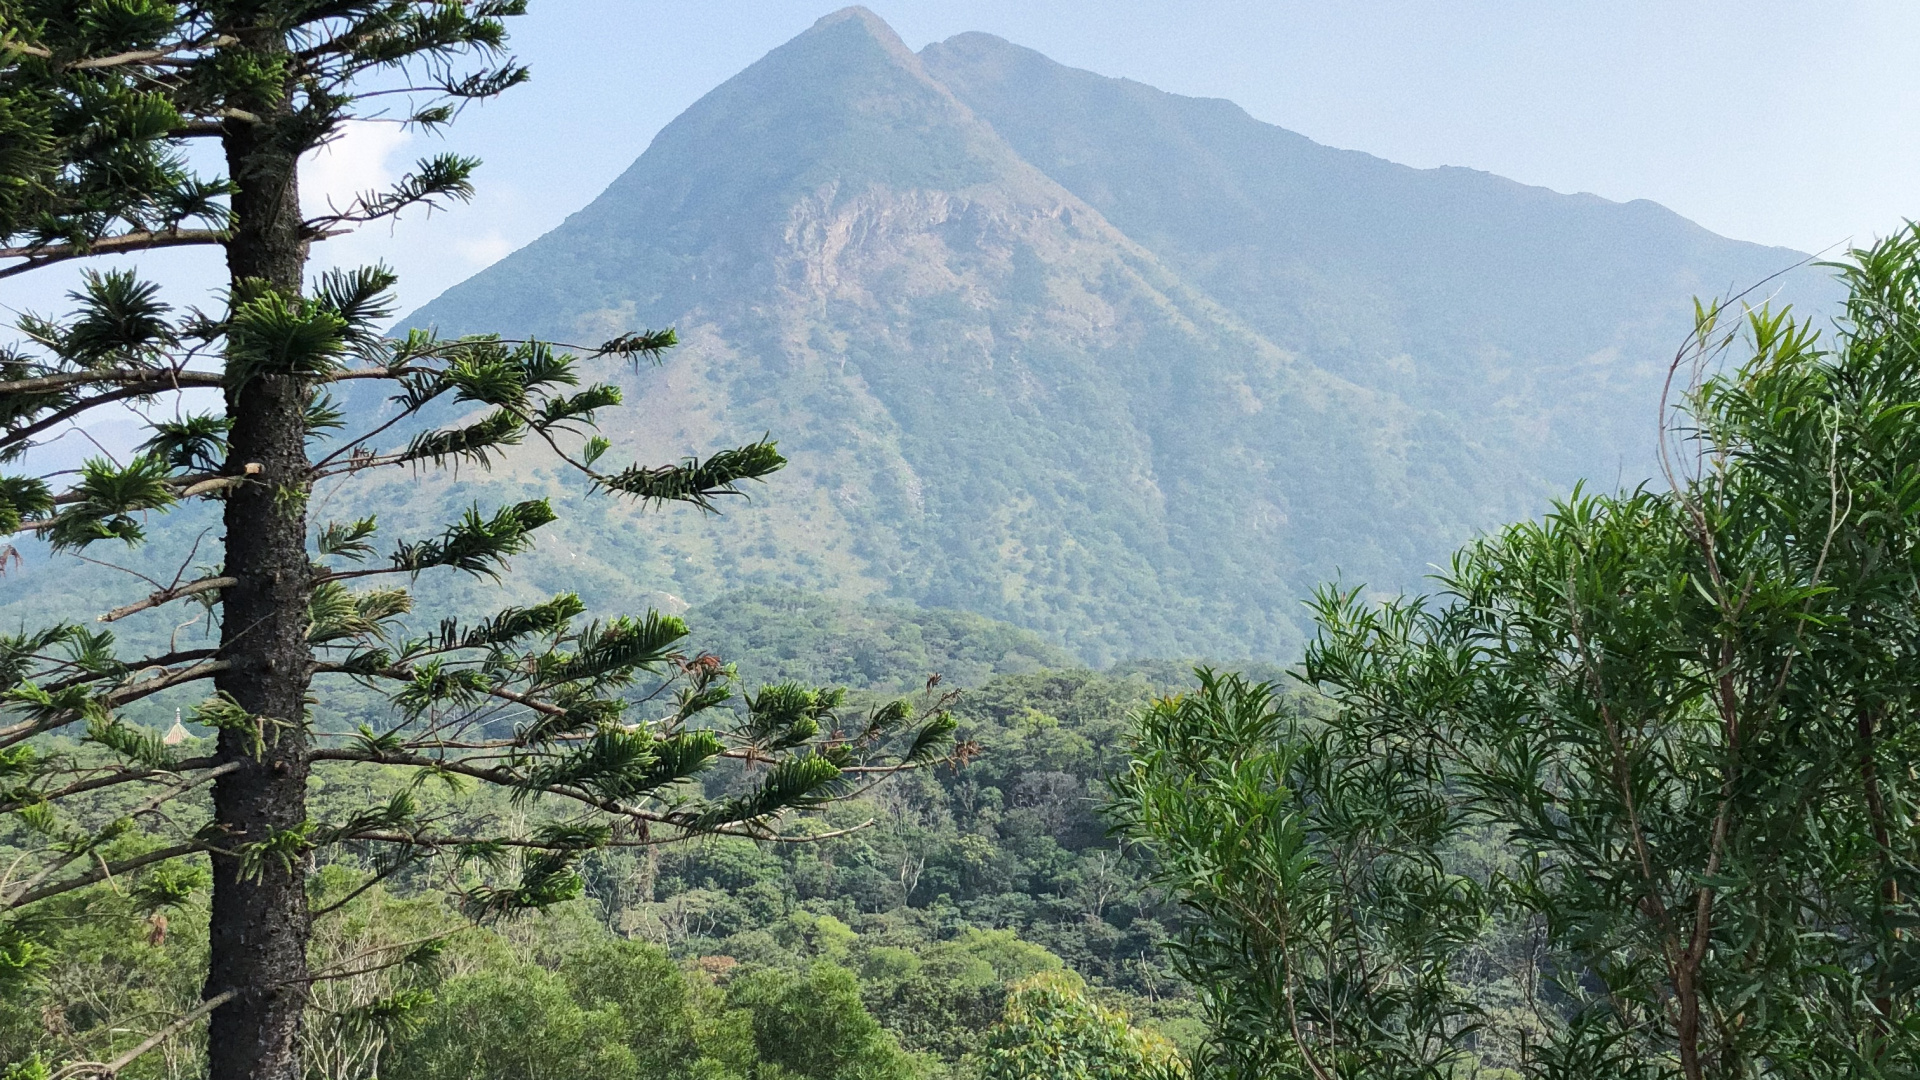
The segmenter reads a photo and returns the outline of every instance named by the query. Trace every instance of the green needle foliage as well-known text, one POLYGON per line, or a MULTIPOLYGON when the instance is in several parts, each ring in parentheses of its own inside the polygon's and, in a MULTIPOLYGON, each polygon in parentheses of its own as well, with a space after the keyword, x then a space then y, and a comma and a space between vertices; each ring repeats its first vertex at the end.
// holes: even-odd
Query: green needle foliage
POLYGON ((1381 1080, 1445 1078, 1463 1041, 1475 1029, 1473 1010, 1447 978, 1455 958, 1478 934, 1485 917, 1485 897, 1473 881, 1449 871, 1440 857, 1458 819, 1429 756, 1417 742, 1363 725, 1307 726, 1282 707, 1271 686, 1202 669, 1198 691, 1159 700, 1139 716, 1130 768, 1111 779, 1110 813, 1124 834, 1147 843, 1160 859, 1159 877, 1194 918, 1191 929, 1177 946, 1176 964, 1206 1005, 1213 1036, 1212 1056, 1199 1061, 1204 1073, 1235 1078, 1364 1076, 1381 1080))
MULTIPOLYGON (((718 834, 778 841, 783 815, 835 802, 944 755, 953 727, 938 697, 921 717, 902 702, 855 719, 833 691, 781 685, 734 707, 733 670, 712 656, 685 654, 683 622, 657 613, 590 620, 578 596, 463 615, 428 631, 408 626, 414 582, 431 574, 500 579, 558 513, 546 500, 471 509, 435 534, 384 538, 373 514, 309 521, 310 497, 323 485, 328 509, 351 505, 356 482, 396 471, 489 465, 516 448, 549 455, 592 492, 707 511, 785 465, 768 440, 673 465, 606 467, 595 415, 621 404, 617 387, 585 383, 581 361, 657 361, 675 342, 671 331, 632 332, 588 349, 486 336, 384 335, 395 277, 382 267, 308 275, 309 246, 357 225, 470 197, 475 160, 451 153, 427 159, 387 190, 363 193, 315 218, 300 212, 298 161, 355 120, 434 128, 528 75, 503 49, 519 0, 0 0, 0 278, 91 256, 195 244, 223 248, 231 280, 210 314, 180 303, 131 269, 87 273, 66 316, 22 320, 20 344, 0 356, 0 530, 36 537, 58 554, 138 547, 193 505, 214 504, 224 523, 169 580, 152 579, 99 619, 107 624, 190 603, 207 613, 203 639, 183 627, 160 653, 125 652, 110 631, 54 622, 0 638, 0 803, 27 850, 0 884, 0 979, 33 977, 35 912, 48 901, 104 880, 180 902, 183 858, 211 868, 212 922, 202 1006, 156 1019, 134 1057, 206 1018, 210 1076, 259 1080, 303 1076, 299 1031, 310 1030, 376 1034, 422 1004, 413 998, 344 1004, 329 1014, 308 949, 314 925, 339 907, 314 908, 307 876, 322 848, 349 846, 382 878, 440 882, 475 920, 545 907, 581 893, 577 863, 591 852, 718 834), (525 814, 482 834, 453 828, 405 794, 331 822, 308 815, 309 777, 345 769, 412 772, 418 782, 501 786, 525 814), (129 460, 93 459, 73 477, 31 475, 29 451, 101 410, 130 403, 172 413, 129 460), (167 692, 201 694, 192 719, 217 731, 213 752, 190 757, 118 719, 118 710, 167 692), (329 731, 327 702, 371 690, 392 705, 383 725, 329 731), (713 798, 695 781, 723 763, 735 781, 713 798)), ((419 942, 354 958, 359 967, 415 963, 419 942)), ((62 1064, 62 1075, 116 1074, 130 1059, 62 1064)))
POLYGON ((1303 677, 1328 699, 1325 722, 1292 725, 1269 713, 1257 690, 1222 680, 1147 713, 1132 769, 1115 787, 1120 821, 1159 854, 1174 893, 1200 916, 1182 956, 1209 1002, 1223 1076, 1447 1076, 1476 1017, 1439 1007, 1455 947, 1481 934, 1489 915, 1539 944, 1530 1003, 1536 1028, 1518 1047, 1519 1065, 1540 1078, 1897 1078, 1920 1071, 1920 833, 1914 829, 1920 748, 1912 718, 1920 697, 1920 226, 1853 254, 1838 270, 1851 296, 1830 338, 1785 313, 1700 310, 1696 336, 1674 361, 1685 408, 1668 452, 1671 486, 1607 496, 1577 493, 1539 521, 1517 524, 1458 553, 1434 598, 1371 605, 1356 591, 1325 591, 1303 677), (1443 866, 1488 837, 1500 850, 1445 902, 1443 866), (1317 1005, 1360 978, 1382 986, 1323 1013, 1317 1005), (1738 346, 1745 360, 1715 374, 1710 361, 1738 346), (1341 860, 1363 839, 1372 847, 1352 866, 1341 860))

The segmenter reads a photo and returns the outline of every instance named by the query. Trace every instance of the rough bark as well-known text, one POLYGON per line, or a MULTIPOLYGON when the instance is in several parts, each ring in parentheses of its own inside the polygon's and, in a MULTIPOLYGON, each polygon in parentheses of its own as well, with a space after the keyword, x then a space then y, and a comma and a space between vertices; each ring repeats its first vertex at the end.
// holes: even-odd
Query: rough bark
MULTIPOLYGON (((310 578, 304 509, 308 478, 304 428, 307 388, 292 376, 268 373, 226 390, 231 429, 227 474, 249 479, 232 490, 225 504, 225 574, 235 581, 222 590, 221 648, 230 666, 215 684, 264 725, 261 751, 245 733, 222 731, 217 756, 238 766, 217 782, 213 796, 216 824, 224 833, 214 864, 207 999, 232 991, 235 995, 211 1014, 208 1048, 210 1080, 302 1080, 297 1036, 307 989, 309 924, 304 860, 296 855, 290 866, 271 859, 245 873, 237 850, 305 822, 308 742, 304 715, 311 656, 306 640, 310 578)), ((291 295, 301 288, 307 251, 298 196, 297 157, 273 136, 289 110, 284 102, 258 102, 259 123, 228 120, 222 139, 234 183, 234 227, 226 251, 236 293, 245 281, 260 281, 291 295)), ((285 48, 277 31, 237 31, 245 46, 265 54, 285 48)))

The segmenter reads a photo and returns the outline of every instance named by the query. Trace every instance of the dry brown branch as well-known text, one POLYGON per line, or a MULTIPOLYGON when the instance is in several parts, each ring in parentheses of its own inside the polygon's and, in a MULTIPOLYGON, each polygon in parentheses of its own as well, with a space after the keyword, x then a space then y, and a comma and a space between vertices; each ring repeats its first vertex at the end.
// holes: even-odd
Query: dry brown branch
POLYGON ((166 384, 161 388, 221 387, 225 378, 219 373, 175 367, 152 368, 119 368, 54 374, 0 382, 0 395, 44 393, 76 385, 108 383, 134 384, 155 383, 166 384))
POLYGON ((229 587, 238 583, 238 579, 230 576, 202 578, 194 582, 154 592, 146 599, 114 609, 97 617, 97 621, 111 623, 125 618, 137 613, 161 606, 174 600, 229 587))
POLYGON ((72 259, 104 254, 182 246, 225 243, 230 237, 225 230, 175 229, 155 231, 141 230, 110 237, 104 237, 82 244, 67 243, 36 245, 0 249, 0 258, 18 258, 26 261, 0 269, 1 279, 72 259))
POLYGON ((80 1077, 113 1077, 143 1055, 238 995, 237 990, 227 990, 203 1001, 200 1005, 163 1027, 128 1051, 109 1062, 80 1062, 69 1065, 54 1073, 49 1080, 76 1080, 80 1077))

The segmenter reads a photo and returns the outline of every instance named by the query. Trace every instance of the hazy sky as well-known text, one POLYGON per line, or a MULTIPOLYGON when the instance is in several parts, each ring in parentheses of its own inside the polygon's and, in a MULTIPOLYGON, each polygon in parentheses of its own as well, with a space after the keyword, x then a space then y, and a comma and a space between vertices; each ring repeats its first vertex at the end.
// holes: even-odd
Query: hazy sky
MULTIPOLYGON (((880 0, 872 5, 914 48, 970 29, 994 33, 1073 65, 1186 94, 1230 98, 1255 116, 1327 143, 1418 166, 1464 165, 1563 191, 1656 200, 1725 235, 1813 250, 1889 230, 1920 209, 1920 6, 1908 0, 1794 2, 1661 0, 1351 0, 1305 3, 1252 0, 880 0)), ((441 140, 369 125, 320 157, 307 180, 312 200, 378 183, 441 144, 486 159, 475 204, 321 246, 324 260, 351 263, 383 258, 403 271, 403 299, 413 307, 555 225, 594 196, 638 155, 661 126, 707 91, 831 10, 823 0, 534 0, 531 15, 514 21, 514 50, 534 68, 534 83, 469 113, 441 140)), ((61 280, 0 282, 0 307, 57 308, 61 280)), ((143 256, 149 270, 214 270, 205 253, 143 256)))

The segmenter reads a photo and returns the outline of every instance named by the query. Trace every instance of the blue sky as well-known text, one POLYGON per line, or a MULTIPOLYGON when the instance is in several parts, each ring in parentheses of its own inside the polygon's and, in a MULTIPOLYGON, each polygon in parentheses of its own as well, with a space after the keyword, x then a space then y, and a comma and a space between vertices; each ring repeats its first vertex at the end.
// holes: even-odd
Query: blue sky
MULTIPOLYGON (((1349 0, 1309 3, 1250 0, 880 0, 870 5, 915 48, 966 30, 990 31, 1070 64, 1188 94, 1231 98, 1257 117, 1328 143, 1418 166, 1467 165, 1563 191, 1591 191, 1613 199, 1652 198, 1725 235, 1813 250, 1883 232, 1920 213, 1920 68, 1910 58, 1920 34, 1920 5, 1906 0, 1723 3, 1715 0, 1349 0)), ((403 299, 413 307, 553 226, 593 197, 643 150, 654 133, 695 99, 830 11, 830 0, 532 0, 532 14, 514 22, 514 50, 534 68, 534 83, 466 115, 442 140, 368 126, 316 160, 307 184, 314 200, 388 180, 417 156, 445 146, 486 159, 475 204, 322 245, 321 258, 342 264, 384 259, 403 271, 403 299)), ((59 308, 65 281, 32 276, 0 285, 0 308, 59 308)), ((218 269, 203 252, 143 256, 147 271, 215 283, 218 269)))
MULTIPOLYGON (((1418 166, 1465 165, 1565 191, 1655 199, 1723 234, 1812 250, 1887 230, 1920 213, 1920 66, 1911 61, 1920 36, 1920 5, 1909 0, 1727 3, 1692 0, 1347 0, 1307 3, 1260 0, 878 0, 870 5, 914 48, 968 30, 990 31, 1070 64, 1188 94, 1230 98, 1258 117, 1326 142, 1418 166)), ((811 24, 829 6, 791 0, 536 0, 516 33, 517 51, 534 66, 535 84, 465 120, 450 139, 488 159, 481 202, 442 224, 473 259, 522 244, 592 198, 642 150, 655 131, 704 92, 811 24)))

